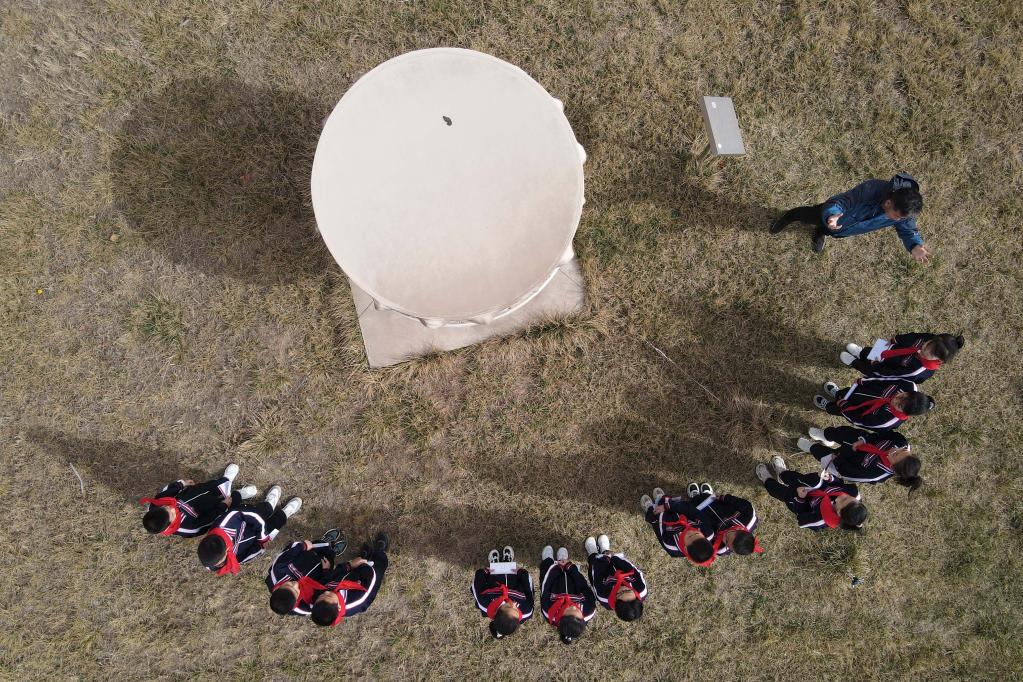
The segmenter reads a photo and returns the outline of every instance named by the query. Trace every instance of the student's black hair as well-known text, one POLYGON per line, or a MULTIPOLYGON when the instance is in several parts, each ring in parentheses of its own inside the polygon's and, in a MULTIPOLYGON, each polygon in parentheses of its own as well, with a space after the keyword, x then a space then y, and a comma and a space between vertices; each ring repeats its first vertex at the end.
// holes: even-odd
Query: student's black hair
POLYGON ((686 546, 686 553, 693 562, 700 563, 707 561, 713 555, 714 551, 712 544, 705 538, 699 538, 686 546))
POLYGON ((643 615, 643 602, 638 598, 630 601, 617 600, 615 604, 615 614, 622 620, 628 622, 637 620, 643 615))
POLYGON ((923 210, 923 200, 918 190, 908 187, 892 191, 891 198, 893 202, 893 207, 903 216, 908 217, 917 215, 923 210))
POLYGON ((338 604, 321 599, 315 602, 311 610, 311 618, 314 623, 321 626, 328 626, 332 625, 338 614, 338 604))
POLYGON ((844 507, 840 513, 841 524, 844 529, 851 530, 859 530, 865 522, 868 516, 866 506, 861 502, 856 501, 849 504, 844 507))
POLYGON ((206 568, 217 568, 226 556, 226 545, 221 537, 213 535, 206 535, 200 542, 197 547, 197 553, 200 561, 206 568))
POLYGON ((272 611, 280 615, 286 615, 290 613, 296 604, 297 599, 295 595, 291 590, 285 589, 276 589, 271 593, 270 600, 270 606, 272 611))
POLYGON ((584 619, 571 616, 562 616, 559 622, 559 633, 561 642, 567 645, 582 636, 586 627, 586 623, 584 619))
POLYGON ((497 614, 490 624, 490 631, 493 637, 497 639, 513 634, 519 627, 519 620, 518 616, 499 610, 497 614))
POLYGON ((753 553, 755 548, 755 539, 752 533, 742 530, 738 530, 733 537, 731 548, 734 553, 741 556, 753 553))
POLYGON ((921 463, 917 457, 910 455, 901 460, 893 466, 896 476, 896 482, 900 485, 908 488, 910 494, 917 490, 922 485, 923 481, 919 474, 921 463))
POLYGON ((965 341, 963 335, 955 335, 944 333, 936 336, 932 346, 934 355, 943 362, 948 362, 964 347, 965 341))
POLYGON ((164 531, 170 524, 170 514, 168 508, 153 505, 143 516, 143 526, 149 532, 155 534, 164 531))
POLYGON ((916 392, 911 392, 903 411, 908 415, 920 415, 925 413, 934 407, 934 400, 929 396, 921 392, 916 392))

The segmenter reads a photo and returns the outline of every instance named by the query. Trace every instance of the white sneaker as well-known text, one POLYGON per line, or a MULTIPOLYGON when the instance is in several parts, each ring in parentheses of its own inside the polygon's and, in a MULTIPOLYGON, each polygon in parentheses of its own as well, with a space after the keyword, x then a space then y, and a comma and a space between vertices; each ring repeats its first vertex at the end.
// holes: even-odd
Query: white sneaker
POLYGON ((550 559, 554 559, 554 551, 552 546, 548 545, 543 548, 541 555, 541 560, 550 559))
POLYGON ((601 552, 606 552, 610 550, 610 543, 609 538, 605 533, 597 537, 597 546, 601 552))
POLYGON ((269 489, 264 498, 266 502, 270 504, 271 507, 276 508, 282 494, 281 486, 275 485, 269 489))
POLYGON ((832 400, 836 398, 839 388, 837 384, 831 381, 827 381, 823 386, 823 390, 826 396, 830 397, 832 400))
POLYGON ((772 477, 769 469, 767 465, 763 463, 759 463, 755 469, 755 474, 762 484, 772 477))
POLYGON ((559 547, 557 551, 556 559, 560 562, 567 561, 569 556, 567 548, 563 547, 559 547))
POLYGON ((854 343, 848 343, 845 350, 856 358, 859 358, 863 349, 864 348, 854 343))
POLYGON ((641 496, 640 502, 641 508, 644 513, 649 509, 654 506, 654 502, 649 495, 645 494, 641 496))
POLYGON ((787 470, 787 466, 784 460, 781 456, 776 455, 771 458, 771 467, 773 470, 776 480, 780 480, 781 473, 787 470))
POLYGON ((284 506, 283 510, 284 514, 289 518, 293 515, 298 512, 302 505, 302 499, 299 497, 294 497, 284 506))
POLYGON ((653 499, 656 503, 660 503, 660 501, 664 498, 665 494, 664 490, 659 487, 655 487, 652 492, 653 492, 653 499))
POLYGON ((811 447, 814 443, 809 438, 801 437, 797 441, 797 447, 804 452, 809 453, 811 447))
POLYGON ((500 553, 496 548, 491 550, 488 554, 488 563, 492 564, 500 562, 500 553))
POLYGON ((828 405, 831 401, 827 398, 821 395, 815 395, 813 399, 813 404, 819 409, 826 411, 828 405))
POLYGON ((587 556, 593 555, 598 552, 598 547, 596 539, 591 536, 585 539, 584 548, 586 552, 587 556))
POLYGON ((504 546, 502 554, 502 560, 506 562, 515 562, 514 553, 514 549, 510 546, 504 546))
POLYGON ((229 463, 225 469, 223 475, 226 478, 230 481, 233 482, 239 472, 239 466, 233 463, 229 463))
POLYGON ((246 485, 237 491, 241 499, 244 500, 250 499, 256 495, 258 491, 254 485, 246 485))
POLYGON ((851 354, 843 351, 840 355, 840 361, 847 366, 851 366, 857 358, 851 354))
POLYGON ((825 435, 823 429, 814 427, 807 430, 811 438, 830 448, 836 448, 839 444, 833 441, 828 440, 825 435))

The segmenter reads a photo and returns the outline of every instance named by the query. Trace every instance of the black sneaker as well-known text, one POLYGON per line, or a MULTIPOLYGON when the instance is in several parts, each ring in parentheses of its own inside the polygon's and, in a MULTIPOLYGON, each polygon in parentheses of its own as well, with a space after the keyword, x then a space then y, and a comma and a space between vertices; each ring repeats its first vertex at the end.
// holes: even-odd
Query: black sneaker
POLYGON ((341 537, 341 531, 335 527, 324 532, 319 541, 319 542, 328 544, 332 544, 338 541, 341 537))
POLYGON ((817 254, 821 254, 825 247, 826 234, 822 231, 818 230, 812 235, 812 245, 813 251, 817 254))
POLYGON ((382 532, 377 534, 374 540, 374 549, 380 552, 384 552, 388 551, 389 547, 389 538, 382 532))
POLYGON ((776 234, 781 232, 791 221, 786 220, 784 217, 781 217, 770 227, 769 232, 771 234, 776 234))
POLYGON ((336 557, 340 557, 344 553, 347 548, 347 540, 343 536, 332 544, 332 549, 336 557))

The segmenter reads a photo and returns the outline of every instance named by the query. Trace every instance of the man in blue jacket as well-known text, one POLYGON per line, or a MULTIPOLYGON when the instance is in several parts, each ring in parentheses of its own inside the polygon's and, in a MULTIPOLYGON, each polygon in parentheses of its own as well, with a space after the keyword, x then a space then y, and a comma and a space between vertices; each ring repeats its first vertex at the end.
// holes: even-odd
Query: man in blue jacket
POLYGON ((844 238, 869 232, 894 225, 905 247, 917 262, 927 262, 930 253, 917 229, 916 217, 924 206, 918 183, 908 173, 900 172, 889 181, 870 179, 845 192, 832 197, 822 204, 796 207, 786 212, 771 227, 770 232, 775 235, 792 222, 802 222, 817 226, 812 238, 814 252, 819 254, 823 251, 826 237, 844 238))

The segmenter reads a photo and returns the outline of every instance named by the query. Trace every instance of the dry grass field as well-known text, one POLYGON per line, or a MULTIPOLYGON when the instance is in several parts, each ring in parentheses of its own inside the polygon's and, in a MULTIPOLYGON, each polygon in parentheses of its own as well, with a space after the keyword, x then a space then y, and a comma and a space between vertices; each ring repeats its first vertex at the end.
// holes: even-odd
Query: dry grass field
POLYGON ((1023 5, 1014 0, 684 1, 274 1, 5 0, 0 7, 0 541, 0 679, 47 679, 1012 679, 1023 669, 1023 468, 1022 459, 1023 217, 1023 5), (518 64, 560 99, 587 153, 587 203, 576 239, 591 302, 585 314, 510 338, 380 371, 367 369, 347 283, 315 233, 307 179, 322 120, 357 77, 388 57, 433 45, 475 48, 518 64), (854 376, 836 360, 844 342, 912 330, 964 331, 967 350, 926 385, 939 407, 904 430, 923 459, 926 486, 911 499, 894 483, 864 491, 872 516, 864 535, 800 532, 789 512, 759 488, 752 467, 776 452, 809 469, 794 440, 810 425, 836 423, 809 403, 818 382, 854 376), (136 500, 180 475, 214 475, 231 459, 241 465, 240 483, 281 484, 307 503, 280 539, 300 537, 338 523, 355 542, 380 527, 393 535, 393 565, 374 608, 333 631, 271 614, 262 580, 273 550, 228 579, 200 570, 192 543, 147 536, 136 500), (468 594, 471 574, 491 546, 511 543, 534 569, 542 545, 564 543, 582 560, 582 538, 603 530, 646 570, 651 592, 645 618, 629 626, 601 611, 581 641, 568 648, 537 618, 510 640, 492 641, 468 594), (695 478, 750 498, 761 512, 764 554, 699 569, 665 556, 638 512, 637 497, 657 484, 676 492, 695 478), (913 263, 891 230, 830 244, 822 257, 812 255, 806 227, 766 233, 778 211, 901 169, 920 179, 926 204, 920 227, 935 255, 930 265, 913 263), (704 93, 734 97, 749 155, 720 164, 694 161, 704 142, 697 98, 704 93))

